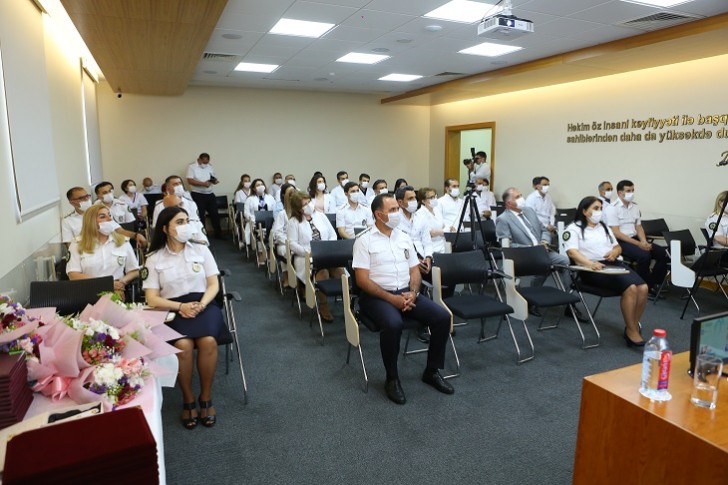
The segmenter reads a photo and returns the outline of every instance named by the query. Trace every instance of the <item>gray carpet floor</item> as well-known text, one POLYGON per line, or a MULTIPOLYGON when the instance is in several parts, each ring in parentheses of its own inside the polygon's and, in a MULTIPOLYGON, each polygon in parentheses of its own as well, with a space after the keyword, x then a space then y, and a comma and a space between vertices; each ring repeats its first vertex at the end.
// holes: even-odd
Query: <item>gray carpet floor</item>
MULTIPOLYGON (((442 395, 420 381, 425 354, 400 357, 400 376, 408 401, 403 407, 389 402, 383 390, 383 372, 377 335, 362 329, 363 351, 370 378, 369 393, 362 392, 362 372, 356 353, 346 366, 347 345, 340 302, 331 306, 337 321, 326 325, 327 339, 322 347, 316 327, 310 330, 306 310, 301 321, 289 295, 283 298, 263 271, 240 255, 230 242, 216 242, 214 251, 220 267, 232 270, 227 289, 238 291, 242 297, 235 309, 249 391, 249 404, 244 404, 240 377, 234 362, 226 376, 222 347, 213 395, 218 415, 218 426, 187 431, 180 425, 181 395, 178 389, 164 389, 163 420, 167 479, 169 484, 344 483, 408 483, 567 484, 571 481, 583 377, 641 362, 641 350, 627 348, 622 338, 623 327, 617 299, 605 300, 596 317, 603 341, 599 348, 583 350, 573 321, 562 320, 559 329, 536 332, 537 323, 528 319, 536 350, 536 360, 516 366, 513 344, 505 326, 496 340, 478 345, 479 323, 458 328, 455 340, 462 366, 462 376, 450 381, 457 391, 451 396, 442 395)), ((674 352, 688 350, 690 322, 697 312, 691 305, 684 321, 679 319, 683 303, 678 289, 671 289, 665 300, 649 304, 643 319, 645 337, 655 328, 665 328, 674 352)), ((702 315, 727 309, 723 297, 702 289, 698 297, 702 315)), ((454 367, 451 351, 447 353, 449 371, 454 367)), ((687 370, 672 368, 673 373, 687 370)))

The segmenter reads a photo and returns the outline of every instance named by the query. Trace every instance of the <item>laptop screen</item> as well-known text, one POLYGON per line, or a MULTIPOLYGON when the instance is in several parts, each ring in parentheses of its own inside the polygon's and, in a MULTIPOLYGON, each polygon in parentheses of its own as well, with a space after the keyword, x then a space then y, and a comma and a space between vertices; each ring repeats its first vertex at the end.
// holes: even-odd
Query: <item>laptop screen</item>
POLYGON ((724 363, 724 369, 723 374, 728 376, 728 369, 725 368, 728 363, 728 312, 723 312, 703 317, 697 318, 693 321, 691 328, 690 361, 690 374, 691 376, 695 365, 696 356, 703 353, 709 353, 720 357, 724 363))

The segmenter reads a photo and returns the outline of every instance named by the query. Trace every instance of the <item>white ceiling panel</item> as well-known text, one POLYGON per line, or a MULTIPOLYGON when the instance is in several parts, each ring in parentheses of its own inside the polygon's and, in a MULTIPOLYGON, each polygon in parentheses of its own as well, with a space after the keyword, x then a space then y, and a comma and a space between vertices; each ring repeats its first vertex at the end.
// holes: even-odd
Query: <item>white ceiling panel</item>
POLYGON ((361 9, 342 23, 345 25, 360 28, 367 28, 384 29, 389 31, 394 30, 400 26, 415 18, 413 15, 394 14, 372 10, 365 9, 361 9))
POLYGON ((524 9, 537 12, 545 13, 558 16, 568 16, 578 11, 601 4, 608 3, 619 2, 619 0, 531 0, 520 5, 524 9))
POLYGON ((319 22, 339 24, 353 14, 357 12, 358 8, 344 6, 316 3, 304 1, 296 1, 289 9, 285 11, 284 17, 292 19, 319 22))
POLYGON ((597 29, 603 26, 602 24, 567 18, 560 18, 539 27, 539 33, 554 36, 571 36, 597 29))
POLYGON ((582 10, 569 16, 572 18, 611 25, 643 16, 652 14, 665 10, 652 8, 635 4, 630 4, 627 2, 611 2, 606 4, 602 4, 594 7, 582 10), (623 4, 629 5, 625 8, 623 4))
POLYGON ((245 52, 255 45, 265 34, 256 32, 248 32, 220 29, 215 29, 211 38, 205 49, 206 52, 223 53, 241 54, 245 52), (242 35, 241 39, 227 39, 221 36, 225 34, 242 35))
POLYGON ((366 5, 367 10, 376 10, 385 12, 398 13, 416 16, 421 16, 447 3, 450 0, 373 0, 366 5))
POLYGON ((325 35, 325 38, 329 39, 353 42, 358 42, 365 43, 370 42, 380 37, 388 32, 386 29, 370 29, 350 27, 345 25, 339 25, 330 32, 325 35))

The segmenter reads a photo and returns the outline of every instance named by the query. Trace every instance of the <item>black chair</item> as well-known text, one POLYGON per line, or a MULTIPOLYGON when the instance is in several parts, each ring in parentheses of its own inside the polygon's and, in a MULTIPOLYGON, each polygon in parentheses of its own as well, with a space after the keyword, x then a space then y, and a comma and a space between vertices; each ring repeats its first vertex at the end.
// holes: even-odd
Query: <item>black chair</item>
POLYGON ((263 256, 263 261, 258 261, 258 266, 263 266, 267 267, 268 260, 267 241, 267 236, 271 231, 274 220, 273 212, 267 210, 263 211, 254 211, 255 225, 253 236, 255 240, 256 251, 263 256))
MULTIPOLYGON (((597 335, 597 341, 593 344, 588 344, 577 318, 575 304, 581 301, 580 297, 566 291, 562 282, 550 260, 548 253, 540 246, 532 247, 510 248, 503 248, 503 257, 513 261, 514 267, 514 276, 521 278, 529 276, 551 276, 556 286, 520 287, 517 291, 530 305, 540 308, 546 308, 566 306, 571 310, 571 314, 582 340, 582 348, 586 349, 599 346, 599 334, 592 319, 591 323, 597 335)), ((545 315, 540 320, 538 331, 557 328, 560 320, 560 316, 553 325, 544 326, 545 315)))
POLYGON ((482 235, 479 230, 474 231, 448 232, 444 233, 445 240, 451 244, 451 253, 471 251, 475 249, 483 249, 486 245, 482 235))
POLYGON ((101 293, 114 291, 114 281, 112 275, 104 277, 62 281, 34 281, 30 283, 30 297, 28 308, 55 307, 57 312, 63 316, 73 315, 81 312, 86 306, 95 304, 98 300, 101 293))
POLYGON ((245 247, 246 251, 246 257, 250 256, 249 255, 249 247, 246 243, 245 232, 244 207, 245 203, 235 203, 234 206, 235 217, 234 218, 234 231, 236 239, 237 239, 238 249, 241 250, 245 247))
POLYGON ((216 205, 218 213, 218 216, 221 222, 224 219, 226 223, 226 228, 229 229, 230 227, 229 212, 229 204, 227 195, 216 196, 216 205))
POLYGON ((670 231, 664 218, 659 218, 657 219, 645 220, 641 220, 641 225, 645 234, 647 241, 651 243, 656 239, 663 239, 663 233, 670 231))
POLYGON ((237 325, 233 305, 233 301, 238 302, 242 301, 238 292, 226 290, 225 278, 231 275, 230 271, 226 269, 221 269, 218 280, 220 285, 216 300, 222 309, 232 341, 232 343, 225 343, 226 363, 225 374, 229 374, 229 364, 233 359, 233 355, 231 351, 232 344, 236 353, 243 387, 244 403, 247 404, 248 400, 248 391, 246 378, 244 370, 237 331, 237 325))
POLYGON ((567 225, 574 221, 576 213, 576 208, 557 208, 555 215, 555 223, 563 222, 567 225))
POLYGON ((158 201, 161 201, 164 195, 165 194, 143 194, 148 203, 147 212, 148 226, 151 227, 153 217, 154 209, 158 201))
MULTIPOLYGON (((434 255, 432 273, 434 296, 433 300, 448 311, 452 315, 466 320, 479 319, 481 324, 478 344, 498 337, 500 327, 504 319, 507 321, 517 352, 517 363, 522 363, 533 358, 533 354, 529 358, 521 359, 521 353, 508 315, 513 313, 513 308, 502 301, 497 285, 494 285, 498 299, 482 293, 483 286, 491 280, 491 276, 495 276, 490 265, 482 251, 473 251, 447 254, 439 253, 434 255), (464 293, 443 297, 443 287, 453 288, 459 284, 463 284, 480 288, 478 293, 464 293), (493 335, 486 337, 485 332, 485 322, 487 317, 500 317, 497 329, 493 335)), ((524 330, 528 333, 524 322, 524 330)))
POLYGON ((325 214, 329 221, 332 226, 337 233, 337 238, 341 240, 341 236, 338 235, 338 231, 336 228, 336 213, 325 213, 325 214))

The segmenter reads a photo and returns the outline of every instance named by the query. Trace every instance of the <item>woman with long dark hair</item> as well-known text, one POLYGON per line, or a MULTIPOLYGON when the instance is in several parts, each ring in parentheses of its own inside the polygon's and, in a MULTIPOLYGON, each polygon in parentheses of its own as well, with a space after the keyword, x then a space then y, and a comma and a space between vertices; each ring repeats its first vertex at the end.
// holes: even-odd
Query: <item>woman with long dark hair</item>
POLYGON ((327 186, 325 177, 320 174, 314 174, 309 183, 308 188, 308 193, 311 198, 313 210, 322 213, 336 213, 337 208, 334 199, 330 194, 326 192, 327 186))
POLYGON ((573 262, 590 270, 581 272, 581 279, 587 284, 621 292, 620 306, 625 324, 624 339, 628 347, 642 347, 645 343, 640 332, 640 320, 646 307, 648 292, 648 286, 640 276, 618 260, 621 253, 621 248, 611 229, 602 220, 602 202, 599 198, 590 196, 582 199, 577 209, 574 222, 567 227, 563 237, 567 254, 573 262), (615 267, 624 271, 618 274, 599 273, 609 267, 615 267))
POLYGON ((218 280, 219 270, 211 253, 206 246, 189 242, 192 233, 188 215, 184 209, 174 206, 165 208, 159 215, 150 246, 150 251, 143 274, 144 287, 147 304, 156 309, 176 312, 175 318, 167 324, 185 337, 172 343, 183 352, 177 354, 179 361, 178 381, 183 395, 183 413, 181 419, 185 428, 194 429, 200 420, 205 427, 213 427, 216 422, 216 413, 213 407, 211 393, 218 358, 217 345, 230 342, 230 335, 224 322, 221 310, 215 301, 219 288, 218 280), (194 348, 197 348, 197 367, 200 378, 199 418, 192 388, 194 348))

